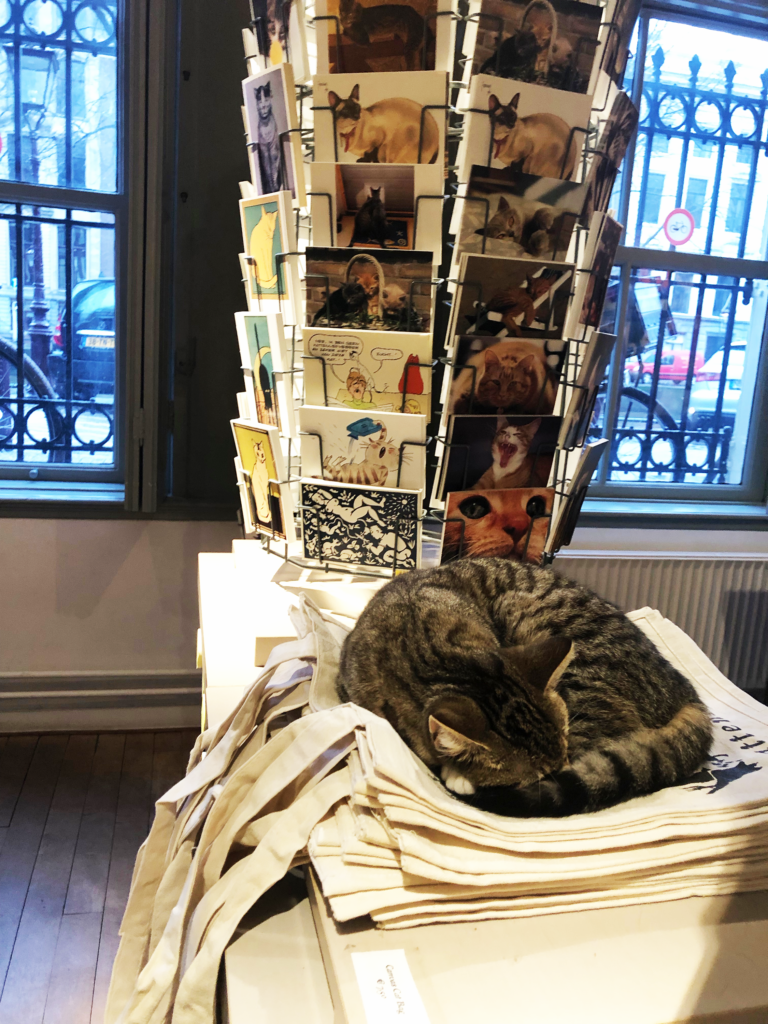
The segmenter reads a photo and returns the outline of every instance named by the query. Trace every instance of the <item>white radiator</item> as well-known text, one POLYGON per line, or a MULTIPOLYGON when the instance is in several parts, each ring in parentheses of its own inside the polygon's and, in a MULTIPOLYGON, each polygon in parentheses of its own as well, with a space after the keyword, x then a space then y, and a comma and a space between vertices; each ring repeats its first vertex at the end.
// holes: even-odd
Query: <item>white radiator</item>
POLYGON ((730 680, 757 695, 764 695, 768 676, 768 557, 651 556, 602 557, 594 553, 569 555, 567 551, 557 557, 553 567, 560 573, 582 583, 626 611, 646 606, 655 608, 686 632, 730 680))

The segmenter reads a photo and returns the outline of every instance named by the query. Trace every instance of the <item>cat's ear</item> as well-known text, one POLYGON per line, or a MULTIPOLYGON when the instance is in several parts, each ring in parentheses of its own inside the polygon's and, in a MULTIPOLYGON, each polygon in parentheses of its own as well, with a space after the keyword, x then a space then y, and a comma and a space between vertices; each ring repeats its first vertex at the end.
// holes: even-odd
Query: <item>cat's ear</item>
POLYGON ((489 111, 493 113, 501 106, 499 99, 493 94, 489 95, 488 105, 489 111))
POLYGON ((339 96, 333 91, 329 91, 328 96, 328 103, 332 110, 335 110, 336 106, 338 106, 341 101, 339 96))
POLYGON ((438 699, 429 709, 428 724, 430 736, 436 753, 455 758, 469 753, 489 749, 484 741, 488 731, 488 724, 484 714, 471 698, 456 695, 438 699))
POLYGON ((543 693, 547 693, 556 689, 558 683, 574 655, 572 642, 566 638, 557 636, 545 638, 523 646, 510 647, 503 650, 503 655, 527 683, 543 693))
POLYGON ((525 425, 524 430, 530 438, 533 438, 539 429, 541 425, 541 419, 542 418, 538 417, 529 423, 525 425))
POLYGON ((509 422, 507 418, 503 416, 498 416, 497 419, 496 432, 506 429, 510 426, 509 422))
POLYGON ((492 350, 488 348, 484 354, 485 359, 484 359, 486 368, 498 366, 500 365, 500 360, 492 350))
POLYGON ((356 84, 352 90, 349 98, 356 102, 359 102, 359 84, 356 84))
POLYGON ((517 109, 520 96, 519 91, 512 99, 509 103, 508 106, 515 110, 517 109))
POLYGON ((499 197, 498 211, 505 211, 510 209, 510 205, 503 195, 499 197))

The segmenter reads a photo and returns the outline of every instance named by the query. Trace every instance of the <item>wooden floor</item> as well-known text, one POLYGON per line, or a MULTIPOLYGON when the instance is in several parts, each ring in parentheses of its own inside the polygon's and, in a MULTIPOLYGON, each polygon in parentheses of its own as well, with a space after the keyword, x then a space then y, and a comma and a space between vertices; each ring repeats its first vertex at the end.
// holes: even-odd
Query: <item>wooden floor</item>
POLYGON ((188 754, 197 734, 192 730, 152 733, 0 736, 0 1021, 4 1024, 102 1024, 106 995, 136 852, 150 829, 154 801, 185 773, 188 754))

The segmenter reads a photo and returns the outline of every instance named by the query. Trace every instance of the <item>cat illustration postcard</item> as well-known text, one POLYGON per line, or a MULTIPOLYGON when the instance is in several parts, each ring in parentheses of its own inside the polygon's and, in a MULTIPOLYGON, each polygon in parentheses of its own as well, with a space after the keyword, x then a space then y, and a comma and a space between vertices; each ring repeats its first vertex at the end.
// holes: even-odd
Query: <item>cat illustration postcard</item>
POLYGON ((285 482, 285 471, 278 433, 276 428, 237 419, 230 421, 243 474, 253 501, 254 524, 257 531, 291 542, 295 539, 292 499, 289 486, 285 482))
POLYGON ((324 481, 301 480, 301 493, 303 554, 305 558, 347 566, 384 567, 396 571, 419 568, 421 555, 421 495, 420 491, 383 489, 324 481))
POLYGON ((440 262, 442 249, 443 168, 437 165, 365 164, 326 164, 314 162, 310 165, 311 189, 312 240, 315 245, 354 248, 378 247, 395 251, 412 250, 432 250, 436 262, 440 262))
POLYGON ((434 299, 433 272, 433 253, 422 251, 398 252, 373 248, 369 249, 311 247, 306 250, 305 299, 306 326, 343 327, 358 330, 428 332, 432 321, 434 299))
POLYGON ((295 426, 292 391, 289 375, 284 376, 289 368, 282 318, 279 314, 263 315, 238 312, 235 317, 241 362, 245 381, 249 418, 265 425, 275 426, 284 435, 295 436, 295 426))
POLYGON ((253 185, 257 195, 265 195, 287 190, 297 206, 306 206, 306 198, 299 128, 294 95, 295 89, 290 64, 281 64, 243 80, 247 140, 253 185))
POLYGON ((445 516, 440 563, 464 557, 497 557, 540 564, 545 544, 555 493, 553 488, 513 488, 497 490, 474 490, 451 492, 446 495, 445 516))
POLYGON ((278 261, 278 255, 296 250, 290 204, 290 193, 284 192, 239 201, 248 276, 249 311, 259 313, 280 312, 286 324, 295 324, 297 306, 300 295, 297 256, 291 255, 278 261))
POLYGON ((580 159, 591 110, 591 97, 498 78, 482 74, 472 78, 464 135, 458 153, 459 181, 466 181, 471 167, 476 164, 499 168, 513 166, 523 173, 542 177, 576 180, 580 175, 580 159))
POLYGON ((377 411, 425 415, 429 421, 431 406, 432 378, 432 340, 429 334, 399 332, 395 333, 319 328, 303 328, 304 399, 306 404, 366 411, 372 415, 377 411))
POLYGON ((315 123, 315 160, 322 162, 349 163, 443 164, 445 156, 448 75, 440 71, 414 71, 368 75, 344 74, 316 76, 313 80, 315 123))
POLYGON ((425 483, 426 455, 426 417, 420 415, 319 407, 305 405, 298 410, 303 476, 317 477, 345 484, 358 484, 370 487, 400 487, 412 490, 421 490, 425 483))
POLYGON ((317 62, 319 74, 355 73, 364 74, 426 70, 451 71, 455 32, 455 19, 451 15, 456 5, 449 0, 326 0, 317 0, 315 7, 316 14, 317 62))

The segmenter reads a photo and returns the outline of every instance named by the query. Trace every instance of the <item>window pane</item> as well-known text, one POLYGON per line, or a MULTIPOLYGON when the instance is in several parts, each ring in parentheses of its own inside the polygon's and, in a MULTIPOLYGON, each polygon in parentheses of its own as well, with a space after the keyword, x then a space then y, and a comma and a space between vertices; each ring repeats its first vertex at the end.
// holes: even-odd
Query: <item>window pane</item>
POLYGON ((24 207, 0 215, 0 463, 54 463, 106 469, 114 465, 115 355, 115 306, 114 231, 112 214, 87 213, 96 220, 78 223, 67 211, 24 207))
POLYGON ((111 192, 117 191, 117 0, 90 0, 84 3, 29 0, 24 4, 0 2, 0 67, 0 136, 4 144, 0 153, 0 179, 111 192))

